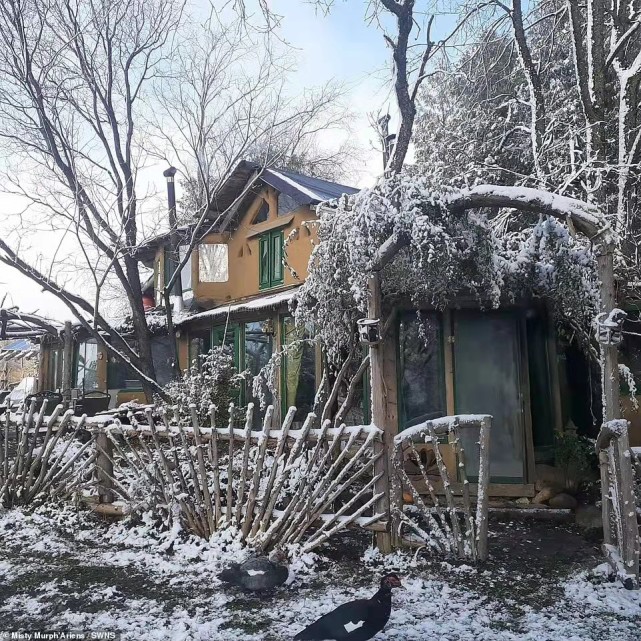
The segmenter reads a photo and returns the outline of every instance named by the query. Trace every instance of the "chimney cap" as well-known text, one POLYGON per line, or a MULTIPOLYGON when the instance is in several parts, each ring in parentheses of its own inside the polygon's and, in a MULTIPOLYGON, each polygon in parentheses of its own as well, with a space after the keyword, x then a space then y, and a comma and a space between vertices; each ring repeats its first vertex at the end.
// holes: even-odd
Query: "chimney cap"
POLYGON ((177 173, 177 169, 175 167, 171 166, 164 171, 163 172, 163 176, 167 178, 172 177, 177 173))

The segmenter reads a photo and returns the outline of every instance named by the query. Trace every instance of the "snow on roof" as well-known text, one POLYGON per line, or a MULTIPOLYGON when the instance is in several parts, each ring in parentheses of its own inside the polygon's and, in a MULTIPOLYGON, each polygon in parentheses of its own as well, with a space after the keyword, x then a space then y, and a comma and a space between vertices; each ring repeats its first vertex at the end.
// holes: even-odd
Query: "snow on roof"
POLYGON ((209 319, 226 316, 235 313, 274 308, 290 301, 297 289, 296 287, 284 291, 254 298, 232 304, 219 306, 213 309, 184 317, 174 324, 179 325, 196 320, 208 318, 209 319))
POLYGON ((339 197, 343 194, 351 194, 356 193, 358 189, 345 185, 330 181, 285 170, 279 170, 268 168, 262 178, 268 183, 270 175, 284 181, 314 201, 319 202, 339 197))

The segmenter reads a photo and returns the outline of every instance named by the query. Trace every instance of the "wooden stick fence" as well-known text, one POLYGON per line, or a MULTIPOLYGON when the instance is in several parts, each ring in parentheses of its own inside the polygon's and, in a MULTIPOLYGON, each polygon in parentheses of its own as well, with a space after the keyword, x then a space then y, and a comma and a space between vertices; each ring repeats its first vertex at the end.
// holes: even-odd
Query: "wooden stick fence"
POLYGON ((94 456, 90 449, 91 440, 78 447, 77 438, 85 426, 85 417, 73 420, 73 411, 63 412, 63 405, 56 406, 50 416, 46 416, 48 400, 44 400, 38 412, 35 398, 25 413, 13 415, 8 412, 2 418, 0 434, 0 504, 6 508, 31 503, 37 495, 66 491, 70 489, 69 481, 72 476, 77 481, 90 469, 94 456))
POLYGON ((619 419, 607 422, 602 427, 596 442, 596 447, 599 457, 602 491, 602 508, 604 539, 603 551, 618 578, 627 588, 639 588, 639 531, 633 485, 632 453, 629 446, 628 431, 628 421, 619 419))
POLYGON ((395 468, 390 471, 390 493, 399 494, 399 483, 406 486, 414 498, 412 509, 393 508, 391 514, 376 509, 385 499, 381 491, 381 458, 387 456, 381 431, 372 426, 334 425, 327 419, 318 428, 315 414, 309 414, 300 429, 292 429, 296 408, 290 408, 278 430, 272 428, 273 408, 267 408, 261 430, 254 430, 253 405, 242 411, 230 405, 228 425, 218 427, 213 406, 206 425, 201 424, 195 406, 191 406, 189 425, 175 412, 148 407, 142 412, 128 415, 129 425, 113 417, 78 418, 58 407, 47 417, 47 400, 37 412, 34 401, 23 414, 6 415, 0 435, 0 497, 5 507, 27 503, 42 493, 91 489, 100 504, 112 504, 117 498, 126 504, 129 511, 155 511, 169 525, 177 519, 189 531, 206 539, 223 528, 232 528, 250 545, 265 550, 288 544, 300 544, 305 551, 313 550, 347 527, 359 527, 380 532, 390 531, 395 522, 441 552, 482 560, 487 557, 487 512, 488 452, 490 417, 446 417, 404 431, 393 441, 395 468), (480 445, 478 502, 474 515, 466 473, 466 455, 460 437, 461 428, 479 428, 480 445), (463 485, 463 505, 456 506, 439 440, 446 434, 457 453, 459 479, 463 485), (433 449, 445 501, 443 505, 418 453, 419 445, 428 443, 433 449), (415 455, 429 499, 410 480, 402 461, 407 450, 415 455), (79 446, 77 439, 85 429, 94 436, 79 446))
POLYGON ((381 454, 373 455, 374 443, 381 440, 381 431, 371 426, 331 428, 329 420, 315 429, 316 416, 310 413, 300 430, 291 430, 297 408, 290 408, 279 430, 271 429, 273 407, 267 409, 261 430, 252 431, 254 407, 250 404, 246 409, 243 428, 234 428, 239 410, 231 405, 227 427, 217 427, 213 407, 208 427, 200 426, 195 406, 191 408, 191 426, 184 426, 175 415, 172 420, 164 409, 160 411, 159 426, 151 408, 146 410, 146 425, 133 420, 131 426, 117 424, 96 430, 97 462, 104 466, 97 475, 101 482, 98 494, 105 503, 112 492, 131 504, 137 501, 136 491, 141 482, 149 489, 140 507, 160 510, 166 519, 178 518, 192 532, 207 539, 220 528, 234 527, 249 544, 264 550, 285 544, 300 543, 306 552, 316 548, 337 532, 354 525, 369 528, 385 528, 385 514, 375 513, 373 506, 381 497, 372 490, 377 479, 373 474, 374 466, 381 454))
POLYGON ((491 417, 486 415, 462 415, 431 420, 399 433, 394 440, 394 463, 398 477, 410 493, 414 502, 414 506, 398 507, 400 526, 409 529, 418 542, 431 546, 440 552, 454 554, 460 557, 483 561, 487 558, 489 459, 489 445, 491 417), (466 467, 467 456, 461 438, 461 429, 478 429, 479 441, 478 485, 476 511, 473 513, 466 467), (453 448, 456 457, 459 480, 462 484, 462 505, 456 505, 452 489, 452 483, 443 457, 441 437, 447 437, 447 447, 453 448), (427 445, 432 449, 445 500, 443 505, 431 477, 422 460, 417 446, 427 445), (411 453, 420 471, 420 478, 427 492, 429 499, 417 487, 406 471, 405 458, 406 453, 411 453))

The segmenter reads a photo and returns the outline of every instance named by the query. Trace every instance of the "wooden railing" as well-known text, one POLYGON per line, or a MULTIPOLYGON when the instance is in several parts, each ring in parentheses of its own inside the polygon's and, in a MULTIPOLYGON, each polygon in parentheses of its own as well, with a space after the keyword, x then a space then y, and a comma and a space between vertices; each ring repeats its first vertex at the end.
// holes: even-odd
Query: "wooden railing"
POLYGON ((624 420, 612 420, 603 425, 597 439, 596 447, 598 452, 602 490, 602 509, 604 540, 603 549, 605 555, 617 576, 627 588, 639 588, 639 533, 635 500, 632 461, 632 453, 629 445, 628 432, 628 422, 624 420))

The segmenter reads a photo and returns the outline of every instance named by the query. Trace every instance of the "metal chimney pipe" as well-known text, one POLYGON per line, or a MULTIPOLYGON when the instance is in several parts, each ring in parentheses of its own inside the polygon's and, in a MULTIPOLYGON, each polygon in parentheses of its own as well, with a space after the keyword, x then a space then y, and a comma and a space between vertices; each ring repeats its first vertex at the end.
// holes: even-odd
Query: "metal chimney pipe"
MULTIPOLYGON (((177 229, 177 218, 175 188, 175 182, 174 178, 177 171, 176 167, 171 166, 162 173, 167 183, 168 215, 168 219, 170 227, 170 244, 169 251, 165 256, 165 260, 169 259, 169 268, 164 271, 170 279, 180 262, 179 247, 179 235, 177 229)), ((184 307, 184 302, 182 296, 182 285, 181 276, 179 272, 175 281, 171 291, 171 296, 174 312, 182 311, 184 307)))

